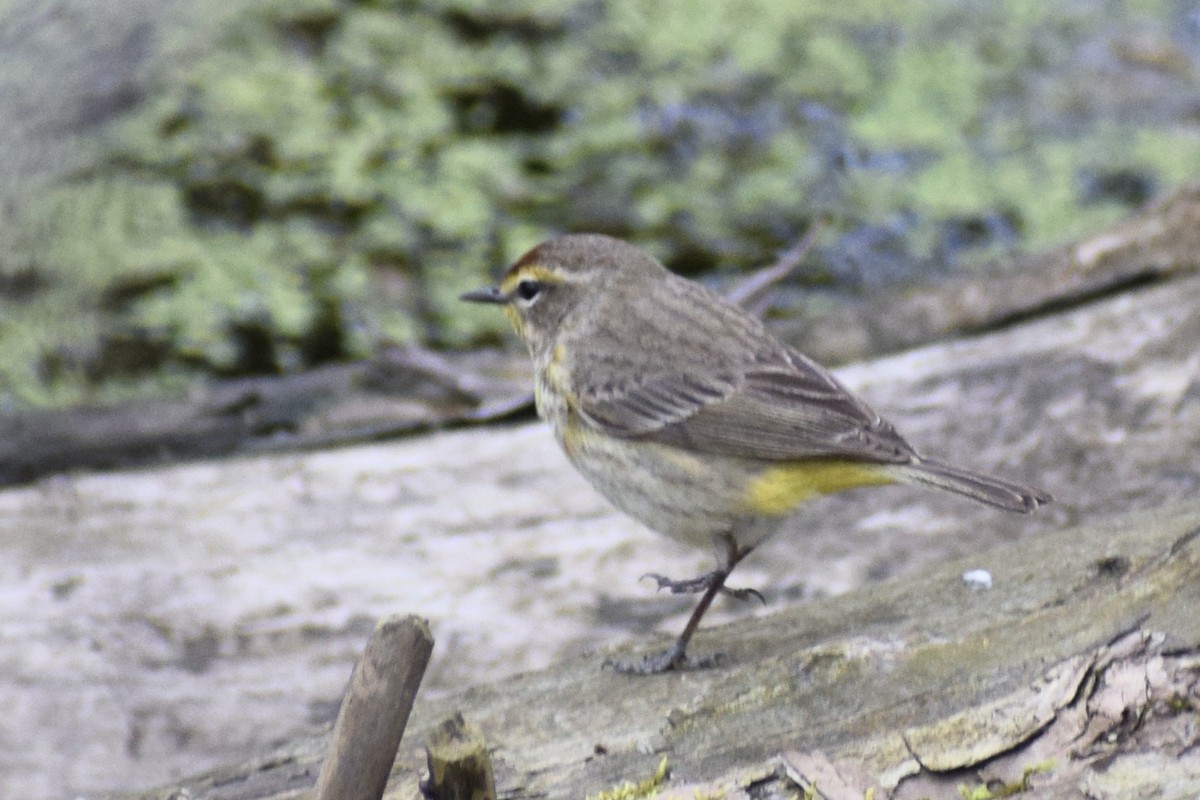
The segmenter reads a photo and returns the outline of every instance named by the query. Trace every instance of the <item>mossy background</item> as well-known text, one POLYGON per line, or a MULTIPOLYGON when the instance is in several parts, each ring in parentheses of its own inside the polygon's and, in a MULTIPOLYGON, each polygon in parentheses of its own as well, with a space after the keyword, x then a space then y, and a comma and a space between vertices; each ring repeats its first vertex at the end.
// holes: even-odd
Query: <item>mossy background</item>
MULTIPOLYGON (((3 190, 0 224, 0 408, 118 400, 220 376, 281 372, 367 355, 386 340, 463 348, 505 336, 500 315, 456 302, 459 292, 488 282, 503 265, 546 236, 565 231, 601 231, 634 240, 686 274, 746 270, 769 262, 819 217, 829 221, 800 281, 820 290, 821 301, 974 266, 1010 250, 1037 250, 1091 231, 1200 171, 1200 13, 1188 2, 978 1, 904 3, 738 0, 578 0, 224 1, 220 16, 205 16, 206 4, 76 1, 60 5, 87 14, 143 15, 100 52, 110 61, 78 68, 125 78, 105 88, 109 114, 73 114, 91 95, 56 94, 11 25, 0 40, 7 57, 0 79, 10 98, 0 112, 39 114, 46 103, 70 105, 70 144, 3 190)), ((0 21, 23 20, 55 48, 57 17, 38 17, 29 2, 0 1, 0 21)), ((45 147, 37 128, 0 125, 10 149, 45 147)), ((101 43, 115 29, 82 27, 82 40, 101 43)))

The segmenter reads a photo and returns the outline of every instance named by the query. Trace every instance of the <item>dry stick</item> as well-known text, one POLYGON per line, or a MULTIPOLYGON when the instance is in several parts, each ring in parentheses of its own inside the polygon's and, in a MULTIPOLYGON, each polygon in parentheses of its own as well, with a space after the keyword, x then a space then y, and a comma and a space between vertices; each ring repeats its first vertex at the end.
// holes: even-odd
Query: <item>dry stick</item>
POLYGON ((775 264, 770 267, 759 271, 726 294, 726 299, 735 304, 745 307, 757 316, 761 317, 771 289, 797 268, 813 245, 824 224, 822 219, 817 219, 810 227, 802 239, 780 255, 775 264))
POLYGON ((414 616, 390 615, 379 622, 353 672, 334 728, 330 752, 323 762, 316 789, 317 800, 378 800, 382 797, 420 683, 432 651, 433 641, 427 621, 414 616))

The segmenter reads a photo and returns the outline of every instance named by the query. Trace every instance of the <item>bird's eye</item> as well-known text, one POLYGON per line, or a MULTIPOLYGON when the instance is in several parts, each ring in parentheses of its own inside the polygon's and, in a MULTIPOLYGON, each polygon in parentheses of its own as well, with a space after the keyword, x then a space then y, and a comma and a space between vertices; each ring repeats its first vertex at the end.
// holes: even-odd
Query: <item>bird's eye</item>
POLYGON ((539 281, 526 279, 519 282, 516 287, 515 292, 520 299, 526 302, 531 302, 541 293, 544 288, 544 284, 539 281))

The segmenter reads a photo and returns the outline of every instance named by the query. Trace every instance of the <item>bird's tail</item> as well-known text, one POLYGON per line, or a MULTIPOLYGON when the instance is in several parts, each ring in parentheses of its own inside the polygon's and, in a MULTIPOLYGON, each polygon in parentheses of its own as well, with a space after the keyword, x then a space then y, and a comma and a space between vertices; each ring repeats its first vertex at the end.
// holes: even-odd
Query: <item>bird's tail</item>
POLYGON ((897 466, 891 470, 899 482, 929 486, 961 495, 977 501, 1012 512, 1027 513, 1053 500, 1051 495, 1038 489, 933 460, 922 458, 912 463, 897 466))

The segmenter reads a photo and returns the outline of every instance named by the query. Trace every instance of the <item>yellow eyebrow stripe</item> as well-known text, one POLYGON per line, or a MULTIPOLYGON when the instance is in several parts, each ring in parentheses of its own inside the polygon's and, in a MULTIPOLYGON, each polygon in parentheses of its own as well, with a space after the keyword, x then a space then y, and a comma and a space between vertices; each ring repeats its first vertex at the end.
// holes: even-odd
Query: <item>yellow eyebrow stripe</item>
POLYGON ((562 283, 562 278, 560 274, 539 264, 532 263, 523 265, 512 271, 504 278, 499 287, 501 292, 506 295, 511 293, 519 282, 523 280, 535 280, 547 283, 562 283))

